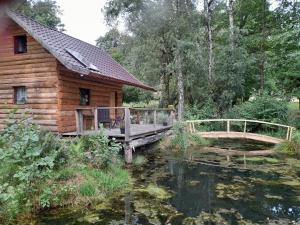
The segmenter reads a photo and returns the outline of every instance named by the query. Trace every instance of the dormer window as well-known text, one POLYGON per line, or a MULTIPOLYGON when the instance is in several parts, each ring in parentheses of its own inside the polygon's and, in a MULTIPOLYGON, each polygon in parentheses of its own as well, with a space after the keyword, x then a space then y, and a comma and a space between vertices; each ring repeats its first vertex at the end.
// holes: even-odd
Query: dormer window
POLYGON ((22 35, 18 36, 15 36, 14 39, 14 52, 15 54, 19 54, 26 53, 27 51, 27 39, 26 35, 22 35))

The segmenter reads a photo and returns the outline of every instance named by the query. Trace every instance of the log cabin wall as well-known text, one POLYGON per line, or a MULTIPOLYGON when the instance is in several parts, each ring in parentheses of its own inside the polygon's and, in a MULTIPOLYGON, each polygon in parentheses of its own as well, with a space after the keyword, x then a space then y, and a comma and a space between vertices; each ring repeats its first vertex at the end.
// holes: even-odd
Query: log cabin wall
POLYGON ((59 73, 59 77, 58 112, 58 129, 60 133, 71 132, 76 131, 76 126, 75 109, 79 107, 85 107, 80 104, 80 89, 86 89, 90 90, 90 101, 88 107, 93 106, 114 106, 111 104, 115 104, 115 106, 122 106, 122 84, 120 83, 95 80, 89 77, 89 75, 80 76, 80 74, 75 73, 66 69, 63 65, 59 64, 58 69, 59 73), (116 93, 116 98, 113 102, 111 99, 112 93, 116 93))
POLYGON ((0 31, 0 129, 3 129, 5 125, 5 120, 12 109, 18 108, 18 116, 26 108, 32 112, 35 122, 52 131, 57 131, 57 89, 58 85, 57 66, 57 60, 49 53, 36 41, 18 25, 10 19, 6 19, 6 22, 1 21, 1 28, 6 28, 1 30, 0 31), (18 35, 27 35, 27 52, 20 54, 14 54, 14 36, 18 35), (14 86, 26 86, 27 100, 25 104, 15 104, 14 99, 14 86))

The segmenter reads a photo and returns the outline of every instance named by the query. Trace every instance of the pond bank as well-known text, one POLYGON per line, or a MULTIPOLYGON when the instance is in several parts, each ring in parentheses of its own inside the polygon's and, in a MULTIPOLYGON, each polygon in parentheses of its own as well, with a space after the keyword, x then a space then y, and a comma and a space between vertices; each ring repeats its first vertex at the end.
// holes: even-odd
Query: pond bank
MULTIPOLYGON (((117 195, 92 209, 80 209, 75 212, 67 209, 43 213, 36 218, 36 224, 125 224, 192 224, 290 224, 300 223, 300 173, 299 160, 288 158, 256 156, 253 160, 247 161, 246 168, 241 156, 234 156, 229 163, 224 156, 213 153, 204 153, 198 148, 190 149, 186 155, 165 149, 159 150, 155 147, 155 154, 147 153, 145 159, 141 156, 138 165, 132 167, 130 171, 133 181, 133 188, 126 193, 117 195), (207 165, 200 164, 189 160, 190 153, 194 159, 204 161, 207 165)), ((268 147, 261 143, 256 143, 242 141, 238 143, 222 143, 222 147, 230 147, 235 150, 240 148, 241 151, 246 149, 263 149, 268 147)), ((213 146, 217 147, 220 143, 216 142, 213 146)))

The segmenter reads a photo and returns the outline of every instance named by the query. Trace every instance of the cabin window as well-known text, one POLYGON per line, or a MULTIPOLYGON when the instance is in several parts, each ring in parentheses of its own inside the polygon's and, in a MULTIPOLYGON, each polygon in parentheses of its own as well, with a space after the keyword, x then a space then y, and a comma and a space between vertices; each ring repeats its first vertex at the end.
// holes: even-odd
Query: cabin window
POLYGON ((90 103, 90 91, 91 90, 87 89, 80 88, 80 105, 89 105, 90 103))
POLYGON ((15 36, 14 39, 14 50, 15 54, 19 54, 26 53, 27 51, 27 39, 26 35, 22 35, 18 36, 15 36))
POLYGON ((14 87, 14 100, 15 104, 25 104, 27 99, 26 88, 25 86, 17 86, 19 87, 14 87))

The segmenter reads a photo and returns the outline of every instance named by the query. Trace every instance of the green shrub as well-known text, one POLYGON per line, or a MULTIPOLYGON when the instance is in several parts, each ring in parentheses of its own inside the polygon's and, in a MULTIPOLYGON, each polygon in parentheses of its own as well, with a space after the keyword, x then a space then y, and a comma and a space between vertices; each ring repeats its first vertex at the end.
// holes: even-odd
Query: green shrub
MULTIPOLYGON (((16 214, 24 212, 29 209, 35 204, 33 197, 35 195, 39 192, 40 184, 50 178, 53 170, 59 168, 66 160, 64 149, 62 146, 58 137, 51 133, 41 130, 39 126, 32 124, 29 118, 24 118, 11 121, 0 135, 0 158, 1 162, 0 167, 0 217, 4 216, 9 216, 13 218, 16 214)), ((42 205, 46 205, 48 204, 45 200, 42 205)))
POLYGON ((277 145, 275 148, 278 152, 290 155, 300 155, 300 132, 298 131, 296 131, 293 135, 291 141, 287 141, 287 140, 277 145))
POLYGON ((170 147, 171 147, 185 151, 192 145, 202 146, 206 146, 210 144, 210 142, 202 137, 201 138, 200 134, 196 134, 188 133, 186 129, 186 123, 182 122, 177 122, 173 127, 173 132, 174 136, 171 139, 170 143, 170 147))
POLYGON ((239 105, 234 106, 232 110, 227 113, 226 117, 229 118, 245 119, 260 120, 277 123, 281 123, 285 124, 287 123, 288 109, 288 105, 286 99, 281 99, 266 95, 256 96, 254 100, 245 102, 239 105))
POLYGON ((186 130, 186 124, 183 122, 178 122, 176 123, 175 123, 172 130, 173 130, 174 137, 171 140, 171 147, 178 148, 185 151, 189 146, 189 138, 188 134, 186 130))
POLYGON ((106 135, 105 136, 102 130, 97 134, 93 135, 83 136, 81 140, 82 142, 81 146, 88 157, 90 157, 90 160, 93 165, 98 168, 107 168, 109 165, 118 161, 119 153, 121 149, 121 145, 120 143, 116 143, 114 139, 110 140, 109 139, 106 135))

